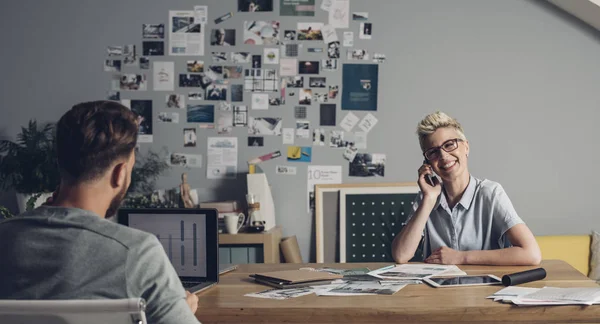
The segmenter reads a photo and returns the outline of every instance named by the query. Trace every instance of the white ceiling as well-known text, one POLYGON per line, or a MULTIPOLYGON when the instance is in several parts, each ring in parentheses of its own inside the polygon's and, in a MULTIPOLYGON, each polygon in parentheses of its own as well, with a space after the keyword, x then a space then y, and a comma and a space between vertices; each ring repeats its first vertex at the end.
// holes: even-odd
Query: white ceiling
POLYGON ((600 0, 546 0, 590 25, 600 31, 600 0))

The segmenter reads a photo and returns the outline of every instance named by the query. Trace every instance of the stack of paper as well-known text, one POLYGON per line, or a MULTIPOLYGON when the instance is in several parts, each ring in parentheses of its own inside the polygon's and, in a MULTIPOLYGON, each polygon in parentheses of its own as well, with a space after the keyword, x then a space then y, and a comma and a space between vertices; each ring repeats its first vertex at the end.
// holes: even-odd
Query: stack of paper
POLYGON ((496 301, 509 302, 514 304, 523 306, 546 305, 587 305, 600 304, 600 288, 561 288, 551 287, 537 288, 515 287, 508 287, 499 291, 492 295, 487 297, 496 301))
POLYGON ((428 278, 434 276, 453 276, 466 275, 466 273, 454 265, 440 265, 418 264, 403 264, 390 267, 387 267, 372 271, 368 274, 383 279, 393 280, 404 279, 402 280, 411 279, 419 279, 428 278))

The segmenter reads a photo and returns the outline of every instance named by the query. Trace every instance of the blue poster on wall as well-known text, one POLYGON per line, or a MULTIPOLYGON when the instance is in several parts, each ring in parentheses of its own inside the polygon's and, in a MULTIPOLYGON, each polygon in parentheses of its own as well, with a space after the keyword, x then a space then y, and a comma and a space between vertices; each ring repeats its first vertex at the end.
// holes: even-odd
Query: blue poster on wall
POLYGON ((342 110, 358 110, 377 111, 378 84, 378 64, 344 64, 343 67, 342 110))

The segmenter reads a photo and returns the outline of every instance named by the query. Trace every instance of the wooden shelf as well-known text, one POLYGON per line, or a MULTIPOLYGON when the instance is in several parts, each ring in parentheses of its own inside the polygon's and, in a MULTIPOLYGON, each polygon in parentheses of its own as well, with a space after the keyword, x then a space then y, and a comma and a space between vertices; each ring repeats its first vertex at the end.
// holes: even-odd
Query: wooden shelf
POLYGON ((261 233, 243 233, 233 234, 219 233, 219 245, 262 245, 263 247, 264 263, 280 263, 280 250, 279 245, 282 235, 281 227, 277 226, 269 230, 261 233))

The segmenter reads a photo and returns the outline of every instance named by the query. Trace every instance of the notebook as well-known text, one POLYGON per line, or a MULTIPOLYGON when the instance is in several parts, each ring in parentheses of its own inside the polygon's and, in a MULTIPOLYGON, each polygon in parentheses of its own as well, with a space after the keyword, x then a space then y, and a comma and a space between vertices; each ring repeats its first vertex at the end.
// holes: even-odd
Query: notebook
POLYGON ((324 272, 305 270, 288 270, 284 271, 280 271, 260 273, 250 275, 250 277, 254 278, 257 283, 265 284, 277 288, 293 288, 316 285, 325 284, 329 283, 334 280, 343 278, 343 275, 324 272))

